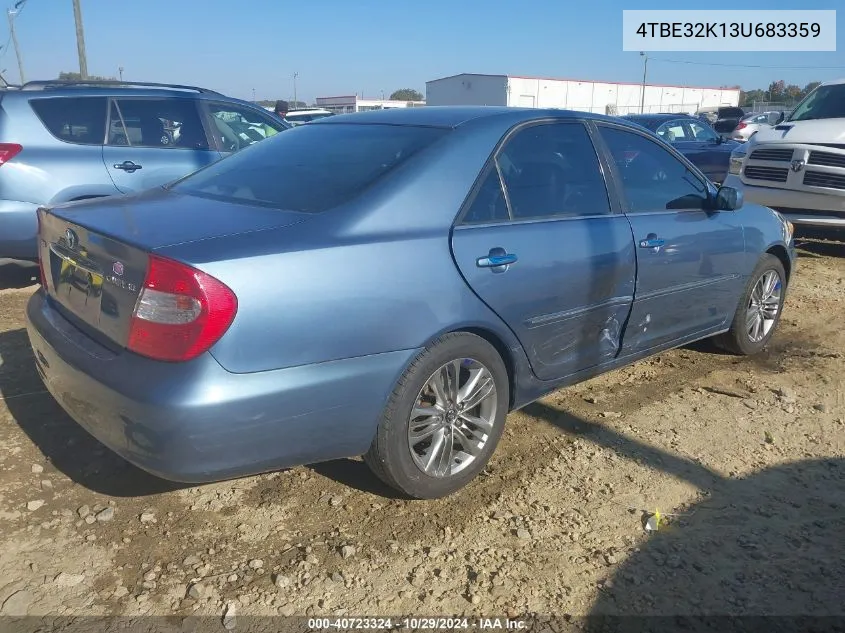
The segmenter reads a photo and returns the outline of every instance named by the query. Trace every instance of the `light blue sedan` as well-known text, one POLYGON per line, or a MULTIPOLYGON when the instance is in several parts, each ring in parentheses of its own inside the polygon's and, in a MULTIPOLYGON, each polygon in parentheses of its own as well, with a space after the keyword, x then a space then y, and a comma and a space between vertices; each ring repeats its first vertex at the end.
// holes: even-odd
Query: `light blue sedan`
POLYGON ((28 302, 28 330, 38 368, 51 394, 78 423, 130 462, 169 480, 203 482, 362 454, 380 478, 411 497, 430 498, 454 493, 481 472, 499 441, 508 413, 556 389, 708 336, 739 355, 763 350, 776 329, 795 262, 791 225, 770 208, 743 204, 735 189, 717 189, 685 157, 643 129, 615 118, 559 110, 429 107, 334 116, 279 134, 167 186, 135 195, 60 206, 39 211, 39 249, 43 285, 28 302))

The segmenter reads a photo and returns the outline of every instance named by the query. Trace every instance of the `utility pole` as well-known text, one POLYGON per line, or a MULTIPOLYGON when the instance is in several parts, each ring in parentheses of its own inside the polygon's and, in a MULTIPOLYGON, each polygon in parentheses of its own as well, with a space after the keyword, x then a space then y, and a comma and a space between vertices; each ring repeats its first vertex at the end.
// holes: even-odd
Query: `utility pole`
MULTIPOLYGON (((20 81, 21 85, 25 83, 25 78, 22 60, 22 55, 19 47, 15 29, 13 16, 17 15, 18 11, 9 9, 7 13, 11 37, 16 54, 19 71, 20 81)), ((15 6, 16 9, 23 3, 18 1, 15 6)))
POLYGON ((298 72, 293 72, 293 101, 294 101, 293 108, 298 108, 297 95, 297 84, 298 72))
POLYGON ((647 76, 647 67, 648 57, 646 53, 640 51, 640 55, 644 58, 644 66, 642 86, 641 103, 641 114, 644 113, 644 107, 645 95, 647 76))
POLYGON ((76 34, 79 62, 80 74, 80 78, 84 80, 88 79, 87 62, 85 48, 84 36, 81 11, 80 0, 73 0, 73 5, 76 29, 76 34))

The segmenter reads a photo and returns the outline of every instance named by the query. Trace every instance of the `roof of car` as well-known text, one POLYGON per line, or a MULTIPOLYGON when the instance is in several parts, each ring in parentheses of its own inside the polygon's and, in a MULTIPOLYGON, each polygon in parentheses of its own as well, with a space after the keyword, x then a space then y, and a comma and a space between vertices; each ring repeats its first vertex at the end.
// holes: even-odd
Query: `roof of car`
POLYGON ((129 82, 106 80, 79 81, 75 80, 39 80, 27 82, 21 85, 9 85, 23 98, 31 98, 37 96, 102 96, 107 95, 148 96, 152 95, 174 97, 224 99, 228 101, 241 101, 210 89, 190 85, 147 82, 129 82))
POLYGON ((422 106, 384 109, 338 115, 321 119, 311 124, 330 125, 348 123, 428 126, 435 127, 456 127, 473 120, 497 116, 506 118, 512 123, 551 118, 576 118, 596 120, 619 121, 618 117, 613 117, 592 113, 559 109, 542 109, 499 106, 422 106))

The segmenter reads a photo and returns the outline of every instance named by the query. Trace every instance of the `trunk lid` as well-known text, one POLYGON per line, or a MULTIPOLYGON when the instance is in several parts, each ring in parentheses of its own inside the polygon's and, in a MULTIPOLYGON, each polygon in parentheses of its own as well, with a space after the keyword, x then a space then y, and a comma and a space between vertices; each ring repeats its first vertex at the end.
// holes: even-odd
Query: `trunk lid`
POLYGON ((46 280, 46 292, 63 316, 101 343, 113 349, 126 347, 133 313, 147 273, 149 253, 167 246, 296 224, 309 216, 305 214, 231 204, 155 190, 136 196, 106 198, 39 210, 39 251, 46 280))

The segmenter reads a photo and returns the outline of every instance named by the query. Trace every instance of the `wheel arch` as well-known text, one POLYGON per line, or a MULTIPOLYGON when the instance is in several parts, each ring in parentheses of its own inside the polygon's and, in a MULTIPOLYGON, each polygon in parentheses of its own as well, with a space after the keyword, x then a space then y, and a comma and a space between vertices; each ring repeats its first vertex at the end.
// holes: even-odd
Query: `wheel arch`
POLYGON ((420 347, 421 351, 429 347, 440 338, 449 334, 464 333, 471 334, 483 339, 495 349, 505 365, 508 381, 508 405, 509 411, 513 409, 516 398, 516 392, 518 371, 514 354, 503 335, 490 326, 472 323, 453 327, 439 332, 433 336, 420 347))
POLYGON ((786 276, 786 281, 788 284, 791 277, 792 267, 792 263, 785 246, 778 244, 776 244, 769 247, 766 251, 766 253, 777 257, 783 266, 786 276))

